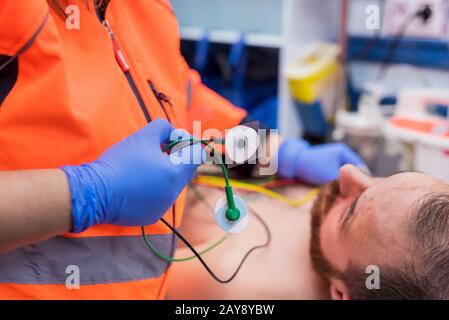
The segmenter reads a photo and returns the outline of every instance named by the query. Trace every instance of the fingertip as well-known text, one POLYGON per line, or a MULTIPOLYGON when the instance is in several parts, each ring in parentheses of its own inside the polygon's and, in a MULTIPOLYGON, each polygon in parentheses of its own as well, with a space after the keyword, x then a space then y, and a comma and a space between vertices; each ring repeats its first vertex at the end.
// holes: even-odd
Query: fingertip
POLYGON ((166 120, 161 118, 158 118, 149 124, 147 127, 150 132, 151 136, 156 138, 158 139, 160 143, 169 141, 170 136, 173 131, 175 130, 173 126, 166 120))
POLYGON ((170 137, 170 141, 174 141, 178 140, 191 138, 191 136, 186 130, 182 129, 175 129, 171 132, 170 137))

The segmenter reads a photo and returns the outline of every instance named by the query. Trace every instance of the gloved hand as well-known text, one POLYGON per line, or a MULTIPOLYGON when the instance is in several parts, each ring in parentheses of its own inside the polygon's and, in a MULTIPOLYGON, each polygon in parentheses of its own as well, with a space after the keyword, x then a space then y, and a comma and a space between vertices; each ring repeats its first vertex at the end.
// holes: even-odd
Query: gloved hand
POLYGON ((282 144, 278 153, 278 157, 279 175, 284 178, 296 178, 314 185, 322 185, 339 177, 339 168, 345 164, 352 164, 356 166, 366 168, 366 165, 360 157, 346 145, 342 143, 334 143, 315 146, 310 146, 306 141, 298 139, 287 139, 282 144))
MULTIPOLYGON (((72 232, 78 233, 83 231, 91 226, 99 224, 110 224, 124 226, 131 226, 148 225, 157 222, 172 205, 182 190, 192 179, 200 162, 193 164, 175 163, 161 150, 161 144, 169 142, 170 137, 173 132, 173 128, 167 121, 159 119, 154 121, 148 125, 122 141, 114 145, 105 152, 94 162, 77 166, 66 166, 61 168, 67 175, 71 193, 73 224, 72 232)), ((203 152, 201 145, 197 144, 189 147, 192 153, 203 152)))

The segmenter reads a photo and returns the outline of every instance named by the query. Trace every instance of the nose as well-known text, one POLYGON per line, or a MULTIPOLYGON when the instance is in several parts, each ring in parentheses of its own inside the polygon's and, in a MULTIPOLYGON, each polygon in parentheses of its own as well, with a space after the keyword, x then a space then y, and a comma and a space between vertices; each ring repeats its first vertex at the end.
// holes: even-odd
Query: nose
POLYGON ((341 167, 340 172, 340 179, 339 177, 340 185, 340 192, 343 197, 347 197, 356 196, 367 189, 374 183, 374 179, 369 175, 363 171, 352 165, 348 164, 341 167))

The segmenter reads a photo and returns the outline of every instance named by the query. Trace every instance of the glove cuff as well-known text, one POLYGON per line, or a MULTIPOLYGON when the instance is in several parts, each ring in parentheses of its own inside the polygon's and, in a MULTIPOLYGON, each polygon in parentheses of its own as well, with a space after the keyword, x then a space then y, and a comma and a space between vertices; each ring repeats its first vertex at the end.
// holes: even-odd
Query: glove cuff
POLYGON ((282 144, 279 150, 278 155, 278 164, 279 168, 278 172, 281 177, 289 179, 295 178, 296 174, 297 164, 298 166, 298 160, 301 154, 305 149, 309 148, 310 144, 304 140, 300 139, 291 138, 285 140, 282 144))
POLYGON ((94 225, 103 223, 100 218, 102 216, 101 203, 96 188, 95 177, 96 175, 93 169, 88 164, 77 166, 65 166, 60 169, 66 173, 71 194, 72 228, 70 233, 80 233, 94 225))

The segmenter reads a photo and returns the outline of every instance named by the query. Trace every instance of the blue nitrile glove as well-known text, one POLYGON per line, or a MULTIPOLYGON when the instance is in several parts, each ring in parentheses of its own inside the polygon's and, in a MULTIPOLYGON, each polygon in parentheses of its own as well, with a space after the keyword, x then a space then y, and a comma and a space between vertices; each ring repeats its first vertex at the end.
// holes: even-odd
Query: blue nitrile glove
POLYGON ((282 144, 279 150, 278 157, 279 175, 284 178, 296 178, 314 185, 321 185, 331 181, 337 179, 339 175, 339 168, 345 164, 352 164, 356 166, 366 168, 364 161, 352 150, 346 145, 342 143, 334 143, 315 146, 310 146, 306 141, 298 139, 286 139, 282 144))
MULTIPOLYGON (((182 190, 193 178, 199 163, 193 164, 174 164, 168 155, 164 154, 161 148, 161 144, 169 142, 174 129, 167 121, 159 119, 154 121, 148 125, 122 141, 114 145, 105 152, 94 162, 77 166, 66 166, 61 169, 67 174, 71 194, 73 225, 71 232, 79 233, 96 224, 110 224, 124 226, 131 226, 148 225, 157 222, 172 205, 182 190)), ((203 152, 201 145, 197 144, 188 148, 195 152, 203 152)))
MULTIPOLYGON (((191 163, 201 165, 206 159, 206 153, 199 141, 195 139, 195 142, 189 141, 182 142, 177 145, 171 149, 169 157, 173 164, 189 164, 191 163), (191 143, 195 143, 193 147, 188 147, 191 143)), ((192 137, 186 130, 182 129, 175 129, 171 134, 170 141, 181 140, 190 140, 192 137)))

